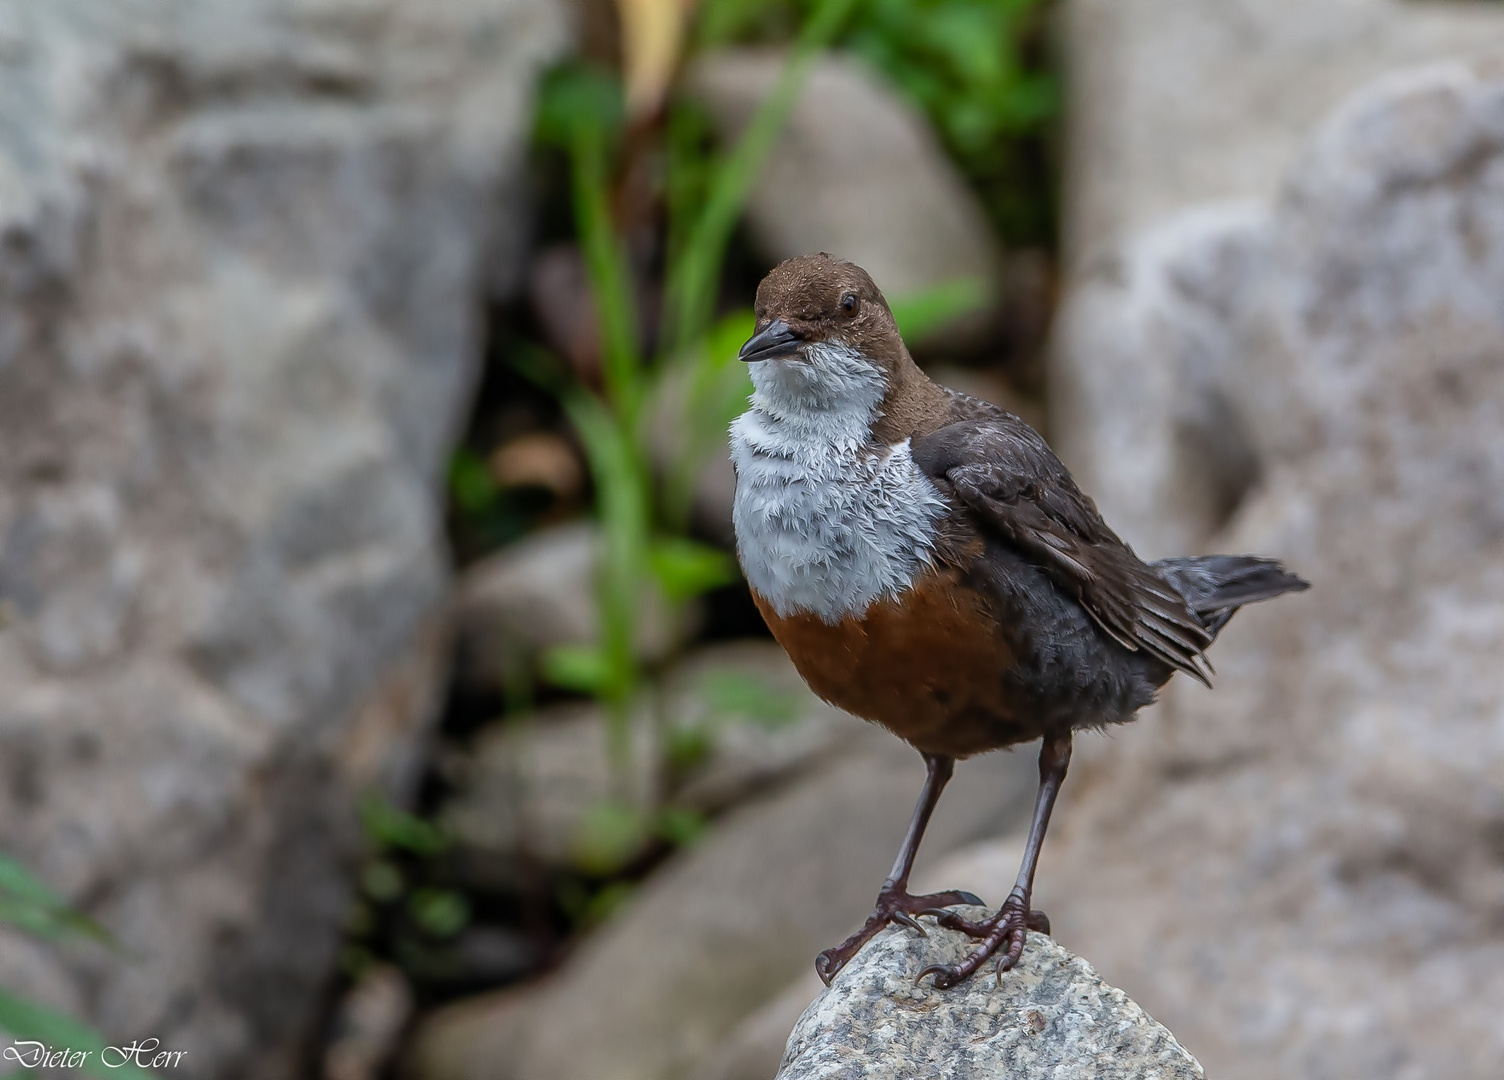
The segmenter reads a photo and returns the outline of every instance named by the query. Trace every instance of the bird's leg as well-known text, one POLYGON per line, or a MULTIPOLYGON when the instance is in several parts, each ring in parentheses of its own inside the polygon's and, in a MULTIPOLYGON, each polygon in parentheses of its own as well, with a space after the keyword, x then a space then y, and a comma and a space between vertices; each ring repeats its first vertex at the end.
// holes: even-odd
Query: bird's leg
POLYGON ((912 916, 918 911, 944 908, 956 904, 982 904, 981 900, 971 893, 954 891, 912 897, 907 891, 907 884, 918 847, 929 820, 943 790, 953 773, 955 759, 924 754, 927 769, 927 778, 894 864, 879 892, 875 909, 862 928, 842 943, 819 954, 815 962, 816 971, 827 985, 860 949, 869 940, 890 922, 899 922, 924 936, 925 932, 912 916))
POLYGON ((1030 905, 1036 867, 1053 806, 1070 760, 1072 745, 1071 732, 1044 738, 1039 757, 1040 783, 1030 830, 1019 873, 1014 888, 996 915, 980 923, 972 923, 953 912, 935 911, 939 924, 981 939, 979 945, 959 963, 952 965, 932 965, 919 974, 920 981, 928 974, 935 974, 935 985, 942 989, 956 985, 970 976, 1006 942, 1006 950, 997 960, 997 977, 1013 967, 1021 956, 1028 929, 1049 933, 1051 924, 1043 912, 1031 910, 1030 905))

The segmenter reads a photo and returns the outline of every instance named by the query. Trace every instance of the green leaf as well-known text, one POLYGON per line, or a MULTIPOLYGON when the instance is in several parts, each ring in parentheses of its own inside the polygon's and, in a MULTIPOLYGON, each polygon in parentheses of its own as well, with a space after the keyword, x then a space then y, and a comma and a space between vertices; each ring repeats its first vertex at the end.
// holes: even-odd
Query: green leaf
POLYGON ((738 574, 735 560, 727 553, 717 548, 681 537, 659 539, 651 547, 649 557, 652 570, 665 593, 673 600, 685 600, 735 581, 738 574))
POLYGON ((450 842, 448 836, 436 825, 394 806, 380 794, 370 793, 361 800, 360 807, 361 820, 367 834, 377 843, 387 848, 403 850, 422 856, 434 856, 447 849, 450 842))
MULTIPOLYGON (((644 463, 623 425, 595 395, 578 389, 562 395, 561 401, 583 444, 596 488, 603 538, 597 582, 604 661, 590 692, 603 697, 620 713, 636 684, 638 651, 635 646, 641 585, 650 571, 647 557, 649 524, 651 517, 650 486, 644 463)), ((620 714, 612 721, 619 729, 625 720, 620 714)), ((619 730, 612 737, 619 745, 624 734, 619 730)))
POLYGON ((11 856, 0 854, 0 890, 18 900, 29 901, 40 906, 61 906, 65 903, 53 890, 33 875, 18 861, 11 856))
POLYGON ((688 521, 697 477, 708 458, 724 451, 729 425, 745 408, 752 388, 747 366, 736 358, 741 345, 753 332, 756 323, 751 309, 739 309, 719 319, 700 342, 660 368, 663 379, 683 379, 688 390, 677 404, 670 435, 672 456, 663 487, 664 521, 670 529, 683 529, 688 521))
POLYGON ((607 883, 592 892, 583 881, 567 876, 556 885, 556 900, 560 908, 577 928, 589 928, 606 920, 629 898, 634 889, 633 882, 618 879, 607 883))
POLYGON ((742 344, 752 335, 756 328, 755 313, 749 307, 735 310, 721 317, 709 330, 705 339, 706 352, 721 361, 735 360, 742 344))
POLYGON ((890 307, 902 335, 911 344, 963 317, 986 308, 989 303, 988 289, 985 281, 979 278, 965 278, 945 282, 917 292, 898 297, 890 301, 890 307))
POLYGON ((642 403, 642 384, 640 345, 634 286, 625 242, 612 218, 606 154, 600 141, 582 134, 571 147, 574 208, 603 347, 603 374, 607 393, 620 416, 631 428, 642 403))
POLYGON ((580 870, 593 875, 604 876, 618 872, 642 851, 652 832, 648 815, 643 809, 617 801, 607 801, 596 804, 588 810, 577 827, 571 848, 574 863, 580 870))
POLYGON ((535 133, 538 140, 565 150, 569 156, 572 204, 576 231, 584 257, 603 349, 603 374, 608 396, 623 416, 633 417, 640 404, 639 371, 641 360, 635 294, 626 247, 613 218, 610 179, 614 143, 624 120, 620 81, 607 72, 583 64, 567 64, 553 70, 543 79, 536 110, 535 133))
POLYGON ((611 666, 604 650, 594 646, 572 645, 561 645, 550 648, 543 653, 540 664, 542 676, 549 682, 560 688, 586 694, 595 695, 602 693, 611 680, 611 666))
POLYGON ((409 902, 409 909, 415 920, 424 931, 436 937, 447 938, 455 936, 469 924, 471 913, 469 902, 462 894, 451 890, 431 888, 424 888, 414 892, 409 902))
POLYGON ((68 1049, 88 1054, 77 1070, 84 1075, 96 1078, 128 1078, 132 1080, 148 1080, 155 1075, 137 1066, 117 1049, 107 1053, 110 1048, 103 1036, 89 1026, 71 1016, 22 999, 4 991, 0 991, 0 1026, 18 1041, 39 1042, 54 1050, 68 1049))
POLYGON ((367 896, 379 903, 388 903, 400 898, 406 887, 402 873, 394 864, 385 860, 374 860, 366 865, 362 873, 362 886, 367 896))
POLYGON ((495 504, 499 494, 499 488, 486 462, 471 450, 461 447, 451 457, 449 473, 449 490, 454 503, 465 513, 472 516, 483 514, 495 504))
POLYGON ((621 84, 610 72, 581 63, 565 63, 546 73, 539 86, 535 115, 534 137, 540 142, 567 150, 583 132, 608 138, 620 129, 624 114, 621 84))
POLYGON ((580 912, 580 923, 586 927, 599 925, 613 915, 629 898, 634 890, 634 886, 632 882, 618 880, 607 884, 593 894, 580 912))
MULTIPOLYGON (((711 328, 698 351, 697 365, 687 414, 683 419, 685 426, 697 436, 693 444, 700 447, 712 444, 722 453, 729 424, 745 409, 752 390, 748 367, 737 358, 741 346, 755 331, 755 316, 750 308, 737 310, 723 317, 711 328)), ((697 453, 703 457, 703 448, 697 453)))
POLYGON ((660 838, 676 846, 686 846, 694 842, 704 833, 707 823, 703 814, 689 808, 673 806, 666 806, 659 811, 655 831, 660 838))
POLYGON ((664 733, 664 753, 667 765, 671 773, 677 776, 683 776, 708 757, 713 747, 712 733, 703 726, 697 724, 673 726, 664 733))
POLYGON ((57 894, 12 857, 0 853, 0 922, 11 924, 27 934, 46 940, 59 940, 71 937, 83 937, 114 946, 113 939, 105 929, 88 917, 74 910, 57 894))
POLYGON ((697 688, 714 717, 722 719, 735 717, 746 719, 773 728, 785 726, 797 720, 800 714, 800 700, 798 696, 770 685, 763 678, 730 668, 705 670, 698 679, 697 688))

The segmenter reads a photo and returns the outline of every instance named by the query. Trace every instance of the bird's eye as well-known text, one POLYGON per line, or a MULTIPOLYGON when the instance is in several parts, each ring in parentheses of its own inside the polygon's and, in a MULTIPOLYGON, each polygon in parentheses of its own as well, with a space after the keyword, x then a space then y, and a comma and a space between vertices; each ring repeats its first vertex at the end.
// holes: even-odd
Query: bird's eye
POLYGON ((854 316, 858 310, 859 306, 859 300, 855 293, 848 293, 841 300, 840 305, 844 313, 848 316, 854 316))

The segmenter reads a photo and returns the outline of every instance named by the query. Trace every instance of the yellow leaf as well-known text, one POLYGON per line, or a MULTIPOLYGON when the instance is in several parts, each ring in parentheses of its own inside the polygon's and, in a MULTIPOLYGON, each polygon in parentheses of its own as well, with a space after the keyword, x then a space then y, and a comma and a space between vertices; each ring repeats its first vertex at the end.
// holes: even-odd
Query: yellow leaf
POLYGON ((628 115, 635 119, 650 115, 660 107, 678 63, 684 40, 686 27, 695 0, 617 0, 622 29, 623 61, 628 115))

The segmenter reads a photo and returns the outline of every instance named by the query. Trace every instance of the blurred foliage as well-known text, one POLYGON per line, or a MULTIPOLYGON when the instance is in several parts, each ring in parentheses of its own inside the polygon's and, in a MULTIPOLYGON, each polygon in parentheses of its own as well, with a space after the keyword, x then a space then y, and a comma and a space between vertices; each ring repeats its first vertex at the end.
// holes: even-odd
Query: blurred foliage
POLYGON ((72 909, 65 901, 10 856, 0 853, 0 922, 8 923, 26 934, 46 941, 56 941, 72 937, 86 937, 102 943, 113 944, 107 932, 94 921, 72 909))
MULTIPOLYGON (((707 460, 725 454, 727 427, 746 406, 751 380, 736 353, 755 328, 745 294, 726 305, 727 254, 751 189, 815 61, 833 43, 861 54, 931 117, 947 148, 979 188, 1007 240, 1050 245, 1053 232, 1047 182, 1040 183, 1043 133, 1059 102, 1055 83, 1040 62, 1045 0, 700 0, 617 0, 623 39, 620 71, 574 59, 547 73, 538 93, 533 133, 545 168, 567 195, 567 223, 549 218, 551 236, 575 244, 589 289, 562 309, 592 324, 599 355, 582 358, 566 339, 522 318, 500 337, 497 354, 511 374, 543 390, 571 431, 591 477, 592 510, 604 538, 595 576, 599 630, 592 645, 554 648, 541 658, 537 675, 558 690, 593 696, 603 705, 615 794, 589 810, 572 844, 573 866, 545 885, 556 912, 577 931, 608 917, 631 893, 635 879, 666 850, 694 842, 707 825, 702 814, 674 802, 675 787, 709 756, 725 722, 746 721, 776 727, 798 718, 797 700, 744 673, 700 672, 692 692, 701 714, 668 721, 656 671, 640 661, 638 609, 650 584, 672 604, 686 604, 739 578, 732 556, 691 536, 695 481, 707 460), (674 92, 687 52, 735 42, 772 42, 790 46, 780 79, 736 142, 720 146, 702 109, 674 92), (635 762, 631 724, 646 716, 654 723, 656 763, 635 762), (630 789, 643 764, 664 783, 647 803, 630 789)), ((434 969, 437 945, 485 915, 484 905, 444 886, 442 833, 380 802, 361 809, 374 851, 362 874, 362 898, 351 915, 347 967, 354 975, 379 947, 411 974, 434 969)), ((451 503, 468 537, 505 542, 527 525, 528 513, 499 483, 483 448, 456 453, 449 475, 451 503)), ((910 343, 987 303, 983 283, 967 279, 889 301, 910 343)), ((521 718, 532 706, 532 687, 508 705, 509 717, 521 718)))
MULTIPOLYGON (((52 943, 82 938, 113 947, 116 943, 102 927, 73 908, 11 856, 0 854, 0 921, 32 937, 52 943)), ((116 1066, 106 1065, 100 1056, 108 1044, 102 1035, 74 1017, 27 1000, 5 990, 0 990, 0 1028, 17 1040, 42 1042, 51 1050, 67 1049, 88 1053, 79 1071, 89 1077, 127 1077, 136 1080, 154 1075, 127 1060, 116 1066)))
POLYGON ((890 301, 890 307, 895 320, 905 340, 911 343, 921 341, 933 332, 943 328, 958 318, 984 307, 988 301, 986 284, 982 279, 970 278, 943 282, 920 292, 897 297, 890 301))
MULTIPOLYGON (((1055 209, 1047 140, 1050 126, 1063 106, 1060 83, 1047 54, 1046 23, 1052 0, 862 0, 834 44, 855 53, 883 74, 928 115, 954 159, 982 195, 1001 237, 1014 245, 1054 247, 1055 209)), ((812 6, 812 0, 707 0, 698 23, 698 46, 781 41, 812 6)))
POLYGON ((371 794, 362 800, 360 807, 361 820, 366 833, 378 848, 407 851, 420 856, 433 856, 441 853, 449 847, 449 838, 434 824, 399 809, 379 795, 371 794))
MULTIPOLYGON (((655 29, 624 32, 624 78, 581 62, 570 62, 549 73, 540 90, 534 128, 536 141, 565 158, 575 236, 582 254, 601 353, 598 385, 537 344, 511 349, 513 367, 555 396, 582 446, 594 486, 597 516, 605 539, 596 582, 600 628, 596 645, 553 648, 543 659, 541 674, 556 687, 595 696, 607 708, 609 749, 618 795, 589 818, 579 846, 581 867, 601 874, 633 857, 651 835, 676 841, 693 835, 698 827, 670 802, 643 810, 627 799, 633 743, 627 727, 645 681, 635 638, 643 587, 652 581, 671 603, 684 603, 737 579, 730 555, 686 536, 695 478, 710 455, 723 453, 728 424, 745 406, 751 383, 736 353, 755 326, 745 307, 717 315, 727 249, 753 185, 820 52, 847 29, 850 13, 866 0, 815 0, 796 11, 798 24, 781 76, 736 142, 717 148, 697 110, 668 91, 682 57, 664 49, 665 39, 682 42, 683 0, 637 0, 622 7, 623 20, 660 20, 655 29), (661 295, 661 309, 645 314, 642 296, 661 295), (643 289, 646 275, 661 281, 661 291, 643 289), (638 47, 655 50, 647 60, 633 54, 638 47), (651 178, 646 198, 641 190, 644 169, 651 178)), ((916 337, 986 303, 981 282, 952 283, 893 304, 902 328, 916 337)), ((671 778, 709 751, 714 724, 690 732, 660 723, 658 753, 671 778)), ((724 0, 701 9, 701 23, 724 21, 724 0)), ((456 500, 464 499, 462 462, 456 461, 456 500)))
POLYGON ((518 539, 527 533, 548 503, 548 494, 536 491, 503 489, 486 460, 469 447, 461 446, 451 455, 447 484, 452 522, 457 547, 467 552, 478 553, 494 550, 518 539))
MULTIPOLYGON (((582 861, 590 869, 605 870, 640 850, 646 834, 683 838, 695 832, 674 808, 635 810, 625 796, 632 772, 631 709, 643 682, 635 616, 646 583, 653 580, 671 603, 683 603, 736 578, 730 555, 685 536, 693 480, 711 447, 718 445, 750 387, 735 350, 752 329, 749 311, 715 319, 725 252, 750 190, 815 58, 839 29, 856 0, 817 0, 798 34, 778 83, 735 145, 722 154, 700 139, 675 138, 687 128, 656 108, 681 58, 645 31, 624 34, 626 80, 578 62, 559 67, 541 85, 534 131, 539 143, 567 157, 575 232, 583 254, 601 347, 600 389, 573 376, 564 363, 537 347, 514 350, 513 365, 556 395, 586 454, 604 540, 596 581, 601 625, 597 645, 553 649, 543 660, 543 675, 558 686, 596 696, 607 709, 609 751, 619 796, 590 816, 582 840, 582 861), (630 203, 629 179, 646 145, 665 145, 666 167, 659 194, 666 215, 658 341, 649 343, 640 324, 638 286, 623 206, 630 203), (666 430, 671 462, 661 484, 650 462, 650 439, 666 430), (657 50, 647 60, 633 54, 634 47, 657 50)), ((651 17, 624 3, 623 20, 651 17)), ((680 0, 658 0, 658 7, 683 12, 680 0)))
POLYGON ((739 718, 771 728, 784 727, 799 718, 800 701, 797 697, 772 687, 763 679, 738 671, 713 669, 702 674, 698 681, 698 693, 706 703, 712 717, 719 719, 739 718))
POLYGON ((347 976, 357 980, 379 955, 392 954, 406 970, 434 968, 434 948, 455 937, 471 923, 471 902, 462 892, 434 883, 442 877, 441 858, 451 849, 451 838, 434 823, 395 806, 380 794, 368 793, 360 802, 360 819, 370 849, 359 876, 359 894, 346 918, 347 943, 341 962, 347 976))
POLYGON ((706 706, 703 716, 683 718, 668 731, 665 748, 666 766, 671 777, 686 775, 710 755, 720 727, 728 722, 743 721, 774 729, 793 723, 800 715, 800 702, 797 697, 770 685, 764 679, 737 670, 712 668, 701 673, 695 682, 695 697, 706 706))
POLYGON ((567 879, 560 885, 559 896, 560 905, 573 924, 583 929, 595 926, 605 921, 630 897, 635 888, 632 882, 620 879, 611 881, 593 890, 577 879, 567 879))

